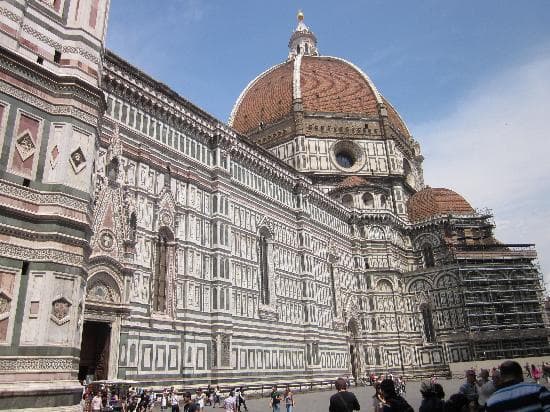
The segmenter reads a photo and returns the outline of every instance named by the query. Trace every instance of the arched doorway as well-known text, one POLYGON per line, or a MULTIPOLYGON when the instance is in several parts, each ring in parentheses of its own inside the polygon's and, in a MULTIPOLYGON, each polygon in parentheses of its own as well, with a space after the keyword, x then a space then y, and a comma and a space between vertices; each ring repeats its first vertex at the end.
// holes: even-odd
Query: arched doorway
POLYGON ((84 314, 78 378, 82 380, 90 381, 116 378, 118 373, 118 351, 121 316, 125 311, 121 297, 122 284, 117 274, 104 266, 100 266, 90 275, 86 288, 86 302, 84 314))

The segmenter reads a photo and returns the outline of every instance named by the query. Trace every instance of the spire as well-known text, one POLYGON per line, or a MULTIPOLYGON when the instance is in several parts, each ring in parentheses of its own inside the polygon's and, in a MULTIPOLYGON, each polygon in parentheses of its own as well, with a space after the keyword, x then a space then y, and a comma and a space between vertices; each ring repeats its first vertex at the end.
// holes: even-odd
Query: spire
POLYGON ((297 15, 298 24, 289 41, 289 54, 288 58, 292 59, 298 55, 310 55, 316 56, 318 55, 317 46, 317 40, 313 32, 308 28, 304 22, 304 13, 300 10, 297 15))

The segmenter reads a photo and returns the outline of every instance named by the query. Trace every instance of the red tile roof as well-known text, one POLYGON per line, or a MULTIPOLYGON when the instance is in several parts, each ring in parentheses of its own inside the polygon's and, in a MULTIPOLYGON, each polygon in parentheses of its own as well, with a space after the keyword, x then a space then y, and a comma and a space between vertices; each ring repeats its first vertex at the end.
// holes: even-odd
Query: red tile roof
POLYGON ((257 129, 261 122, 266 125, 277 121, 289 115, 292 111, 293 89, 293 61, 289 61, 278 67, 273 70, 269 71, 254 82, 243 97, 235 114, 232 125, 234 129, 241 133, 246 134, 251 131, 257 129))
POLYGON ((421 221, 439 215, 451 214, 454 215, 463 215, 472 214, 475 212, 471 205, 460 195, 450 189, 442 188, 432 188, 428 186, 424 189, 416 193, 410 197, 407 203, 407 208, 409 219, 413 222, 421 221))

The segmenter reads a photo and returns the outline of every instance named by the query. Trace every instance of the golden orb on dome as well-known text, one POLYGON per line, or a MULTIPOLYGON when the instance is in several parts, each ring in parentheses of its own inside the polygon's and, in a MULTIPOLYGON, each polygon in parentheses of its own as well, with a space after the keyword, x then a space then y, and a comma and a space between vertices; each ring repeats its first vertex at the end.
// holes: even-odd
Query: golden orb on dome
POLYGON ((297 12, 297 17, 298 21, 303 21, 304 17, 304 14, 300 9, 298 13, 297 12))

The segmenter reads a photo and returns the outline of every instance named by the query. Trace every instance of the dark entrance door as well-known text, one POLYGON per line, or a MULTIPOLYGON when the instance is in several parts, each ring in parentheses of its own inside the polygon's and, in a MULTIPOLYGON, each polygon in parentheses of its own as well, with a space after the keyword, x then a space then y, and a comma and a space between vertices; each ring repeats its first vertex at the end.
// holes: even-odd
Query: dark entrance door
POLYGON ((85 380, 87 376, 92 375, 94 380, 103 380, 108 378, 108 373, 109 353, 111 326, 109 323, 90 321, 85 321, 83 329, 78 380, 85 380))
POLYGON ((353 376, 356 381, 357 379, 357 360, 355 351, 355 347, 354 345, 350 345, 350 357, 352 372, 352 376, 353 376))

